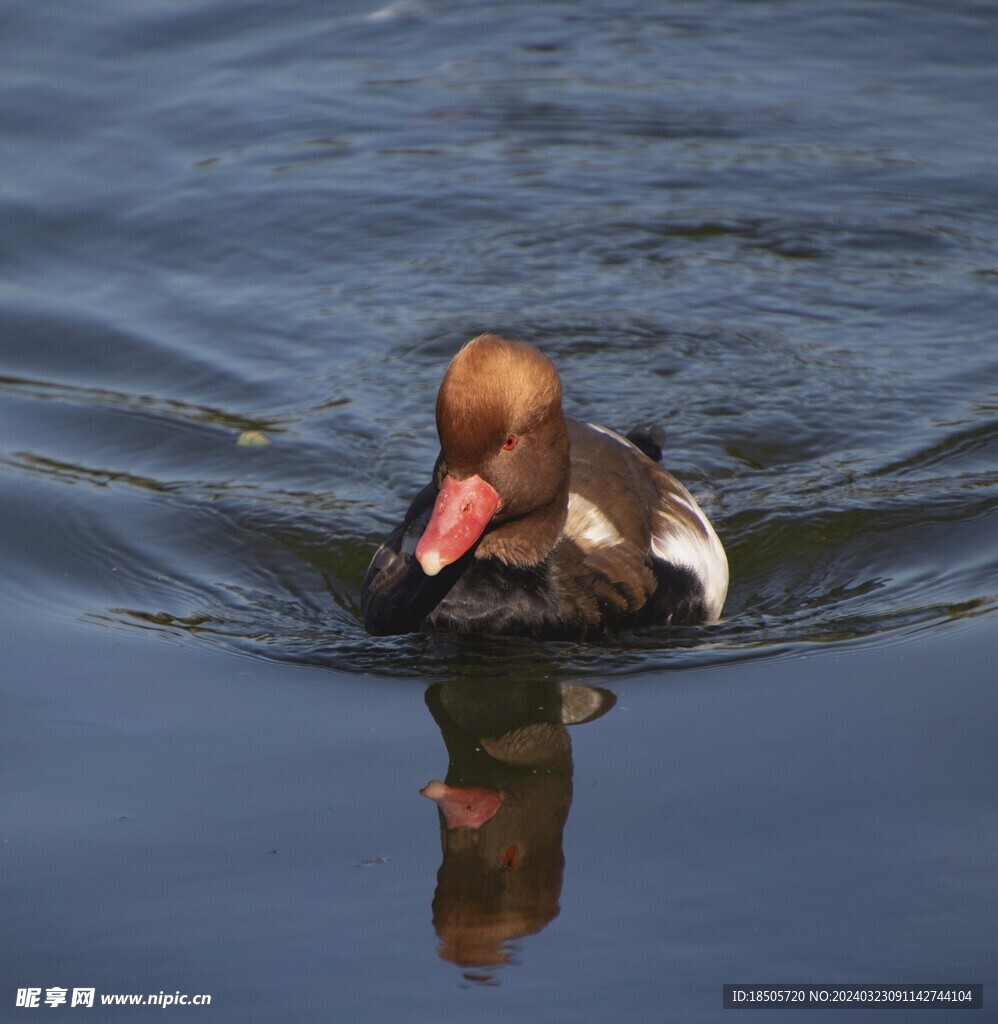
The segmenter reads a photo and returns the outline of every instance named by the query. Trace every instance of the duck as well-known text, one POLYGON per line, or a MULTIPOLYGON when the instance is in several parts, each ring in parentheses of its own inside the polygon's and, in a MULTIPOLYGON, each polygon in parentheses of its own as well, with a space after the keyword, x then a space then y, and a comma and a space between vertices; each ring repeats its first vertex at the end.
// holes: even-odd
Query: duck
POLYGON ((440 450, 429 481, 415 496, 403 518, 375 552, 362 584, 361 609, 367 632, 376 636, 445 632, 531 637, 541 640, 591 641, 621 630, 653 625, 685 625, 715 622, 721 615, 729 580, 728 560, 717 533, 689 491, 660 464, 664 434, 659 427, 639 428, 625 436, 606 427, 565 417, 562 405, 562 383, 553 362, 534 345, 486 332, 465 343, 449 364, 438 391, 435 411, 440 450))

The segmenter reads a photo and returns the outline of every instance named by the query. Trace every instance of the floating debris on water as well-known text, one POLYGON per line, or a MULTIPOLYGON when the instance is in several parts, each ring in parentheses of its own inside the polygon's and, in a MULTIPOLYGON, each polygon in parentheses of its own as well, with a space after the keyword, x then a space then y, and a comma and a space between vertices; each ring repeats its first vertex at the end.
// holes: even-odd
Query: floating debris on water
POLYGON ((242 431, 237 440, 237 445, 241 447, 256 447, 266 445, 270 443, 269 439, 262 432, 255 430, 242 431))

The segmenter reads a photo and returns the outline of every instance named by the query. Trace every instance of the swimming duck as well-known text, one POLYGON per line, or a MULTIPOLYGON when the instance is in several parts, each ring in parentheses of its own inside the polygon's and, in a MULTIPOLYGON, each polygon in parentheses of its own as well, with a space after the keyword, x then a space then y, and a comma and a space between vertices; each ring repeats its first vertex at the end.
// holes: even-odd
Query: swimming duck
POLYGON ((717 620, 727 592, 728 567, 724 549, 710 522, 685 487, 658 464, 662 433, 646 429, 625 437, 605 427, 564 417, 560 377, 551 361, 533 346, 489 333, 469 340, 449 364, 437 396, 436 421, 441 447, 430 482, 417 494, 404 517, 375 553, 363 583, 362 610, 367 630, 376 636, 426 631, 472 632, 574 640, 598 638, 613 630, 651 624, 690 624, 717 620))

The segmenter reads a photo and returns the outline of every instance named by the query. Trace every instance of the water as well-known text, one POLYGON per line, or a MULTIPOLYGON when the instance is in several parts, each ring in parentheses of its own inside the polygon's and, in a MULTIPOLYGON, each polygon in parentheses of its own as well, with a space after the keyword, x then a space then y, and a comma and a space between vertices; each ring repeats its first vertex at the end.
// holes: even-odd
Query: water
POLYGON ((993 995, 996 932, 995 685, 998 472, 998 239, 995 10, 987 3, 559 3, 103 3, 50 7, 13 0, 0 13, 0 505, 3 738, 0 1019, 12 1013, 18 987, 93 986, 103 993, 210 992, 203 1019, 718 1019, 724 982, 983 982, 993 995), (464 339, 490 328, 538 342, 561 369, 570 413, 622 428, 653 419, 667 427, 667 463, 709 510, 728 551, 733 579, 723 623, 709 628, 639 631, 593 646, 440 637, 368 638, 359 624, 359 584, 372 551, 426 477, 436 453, 432 401, 447 361, 464 339), (520 813, 488 842, 545 848, 546 880, 515 904, 525 916, 462 965, 440 908, 477 906, 447 887, 435 811, 416 791, 449 771, 508 788, 520 813), (522 766, 474 753, 475 741, 529 726, 562 687, 607 703, 600 718, 554 731, 522 766), (443 733, 428 711, 443 693, 458 717, 443 733), (547 807, 555 824, 541 839, 530 832, 547 807), (239 445, 248 430, 270 443, 239 445))

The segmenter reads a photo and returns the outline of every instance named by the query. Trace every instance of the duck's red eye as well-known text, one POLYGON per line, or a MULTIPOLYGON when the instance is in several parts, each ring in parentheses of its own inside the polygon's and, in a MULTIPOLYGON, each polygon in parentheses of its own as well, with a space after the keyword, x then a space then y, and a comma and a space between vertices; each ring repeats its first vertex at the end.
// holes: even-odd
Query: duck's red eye
POLYGON ((505 439, 503 445, 503 450, 508 451, 512 450, 517 445, 517 437, 510 433, 505 439))
POLYGON ((518 854, 517 846, 514 844, 508 847, 505 852, 503 858, 503 867, 507 870, 513 870, 516 866, 518 854))

